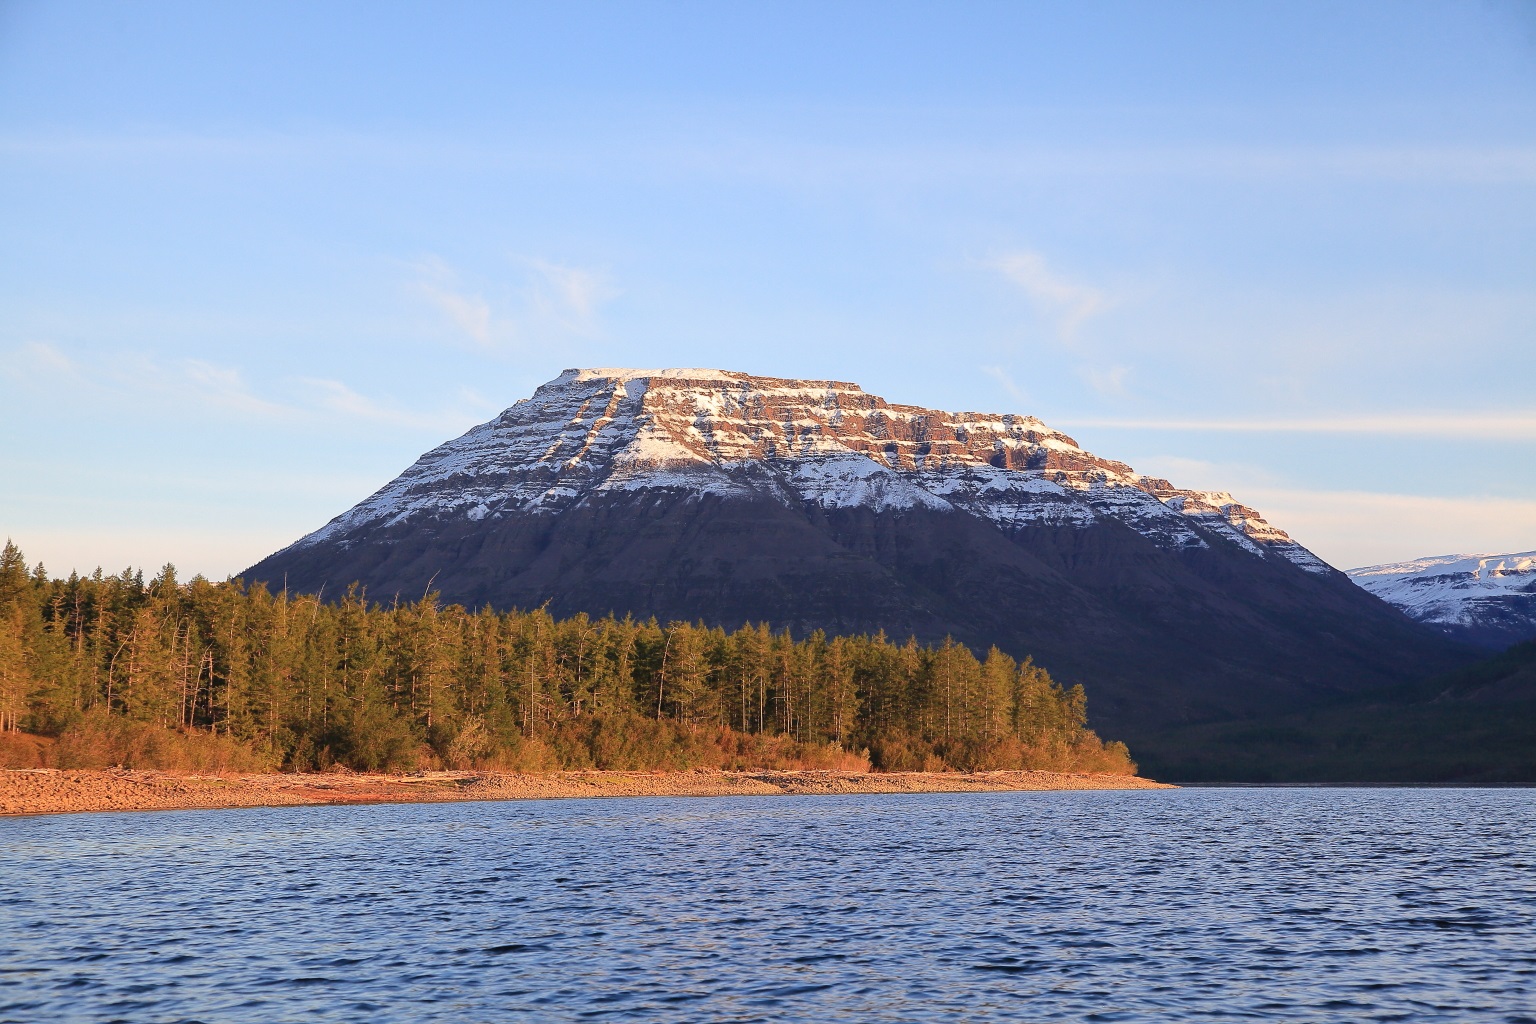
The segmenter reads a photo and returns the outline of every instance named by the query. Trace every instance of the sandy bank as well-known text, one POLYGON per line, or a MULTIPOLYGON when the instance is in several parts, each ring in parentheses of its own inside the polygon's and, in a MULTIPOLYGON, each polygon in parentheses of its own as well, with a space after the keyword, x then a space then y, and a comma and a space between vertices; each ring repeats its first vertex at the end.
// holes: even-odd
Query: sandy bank
POLYGON ((408 775, 326 774, 246 774, 215 776, 171 775, 157 772, 25 769, 0 771, 0 814, 22 814, 264 806, 641 796, 705 796, 955 792, 1035 790, 1114 790, 1172 788, 1160 783, 1129 776, 1041 772, 933 773, 859 773, 824 771, 727 772, 708 770, 677 772, 622 772, 574 771, 539 774, 501 774, 481 772, 436 772, 408 775))

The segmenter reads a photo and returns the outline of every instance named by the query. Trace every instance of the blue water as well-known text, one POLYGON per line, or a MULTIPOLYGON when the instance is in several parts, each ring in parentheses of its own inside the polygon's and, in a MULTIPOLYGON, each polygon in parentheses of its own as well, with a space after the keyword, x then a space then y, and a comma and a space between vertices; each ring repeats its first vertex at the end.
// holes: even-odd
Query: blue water
POLYGON ((0 819, 0 1021, 958 1021, 1536 1021, 1536 791, 1322 789, 597 800, 106 814, 0 819))

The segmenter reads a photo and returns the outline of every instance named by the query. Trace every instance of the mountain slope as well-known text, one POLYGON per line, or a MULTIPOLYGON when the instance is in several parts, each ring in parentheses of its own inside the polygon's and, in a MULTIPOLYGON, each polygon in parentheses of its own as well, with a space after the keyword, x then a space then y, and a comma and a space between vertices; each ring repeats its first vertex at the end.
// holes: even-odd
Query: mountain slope
POLYGON ((361 580, 376 599, 440 590, 445 600, 502 607, 548 604, 555 614, 615 612, 734 625, 759 620, 799 630, 874 631, 935 641, 948 634, 972 646, 1032 655, 1064 680, 1088 685, 1096 725, 1128 741, 1178 722, 1247 715, 1324 701, 1460 664, 1466 652, 1379 602, 1228 494, 1186 491, 1092 454, 1032 417, 936 411, 891 403, 841 382, 780 380, 714 370, 571 370, 491 421, 434 450, 367 500, 249 570, 246 576, 311 591, 361 580))
POLYGON ((1190 782, 1207 781, 1374 783, 1401 782, 1478 785, 1536 785, 1536 641, 1519 644, 1488 659, 1435 678, 1346 701, 1257 720, 1200 724, 1172 729, 1153 738, 1137 755, 1160 763, 1165 779, 1190 782))
POLYGON ((1408 562, 1358 568, 1347 571, 1355 583, 1403 611, 1407 616, 1456 638, 1493 650, 1536 638, 1536 551, 1502 554, 1455 554, 1420 558, 1408 562))

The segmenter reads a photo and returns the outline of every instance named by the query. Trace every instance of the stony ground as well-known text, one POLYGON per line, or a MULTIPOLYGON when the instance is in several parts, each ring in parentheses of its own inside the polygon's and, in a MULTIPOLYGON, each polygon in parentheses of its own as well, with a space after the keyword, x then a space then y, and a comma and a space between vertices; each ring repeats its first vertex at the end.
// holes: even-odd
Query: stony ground
POLYGON ((726 772, 711 770, 675 772, 621 772, 575 771, 540 774, 503 774, 480 772, 432 772, 409 775, 305 774, 173 775, 151 771, 22 769, 0 771, 0 814, 22 814, 261 806, 565 798, 575 797, 764 795, 1172 788, 1164 784, 1130 776, 1037 772, 939 773, 858 773, 823 771, 726 772))

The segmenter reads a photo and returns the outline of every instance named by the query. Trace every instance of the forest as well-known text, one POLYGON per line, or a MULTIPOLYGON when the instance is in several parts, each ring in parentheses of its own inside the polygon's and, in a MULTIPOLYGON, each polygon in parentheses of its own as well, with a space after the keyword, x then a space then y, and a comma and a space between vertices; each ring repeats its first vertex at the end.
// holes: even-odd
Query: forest
POLYGON ((1083 688, 1063 688, 1027 658, 1021 663, 994 647, 979 658, 964 645, 892 641, 883 635, 795 637, 756 623, 730 632, 697 624, 579 616, 557 620, 541 609, 505 612, 443 604, 431 593, 412 603, 375 604, 355 585, 339 595, 293 595, 238 581, 180 580, 169 564, 147 583, 140 571, 52 579, 9 541, 0 554, 0 734, 12 765, 29 756, 54 767, 131 767, 173 770, 404 771, 440 768, 533 771, 579 768, 639 769, 1064 770, 1132 774, 1136 770, 1123 743, 1101 741, 1087 726, 1083 688))

